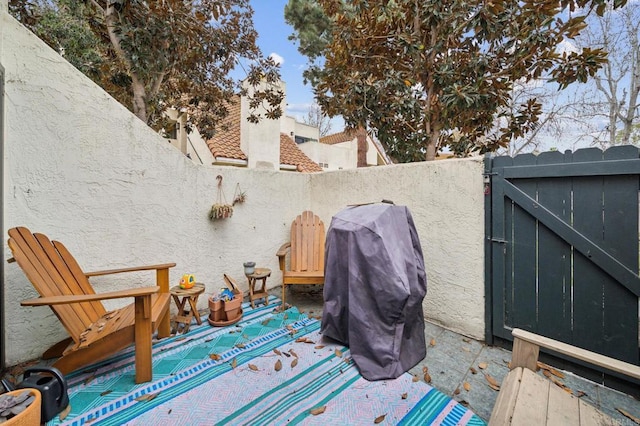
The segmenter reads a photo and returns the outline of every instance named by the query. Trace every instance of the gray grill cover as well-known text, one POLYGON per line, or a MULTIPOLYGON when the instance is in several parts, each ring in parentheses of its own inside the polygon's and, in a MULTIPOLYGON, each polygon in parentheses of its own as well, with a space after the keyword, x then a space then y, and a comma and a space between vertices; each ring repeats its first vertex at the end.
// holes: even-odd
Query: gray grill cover
POLYGON ((352 357, 363 377, 369 380, 396 378, 421 361, 426 355, 422 304, 427 288, 423 254, 412 217, 407 207, 388 204, 377 204, 346 208, 335 215, 327 232, 325 260, 324 306, 321 330, 323 334, 350 347, 352 357))

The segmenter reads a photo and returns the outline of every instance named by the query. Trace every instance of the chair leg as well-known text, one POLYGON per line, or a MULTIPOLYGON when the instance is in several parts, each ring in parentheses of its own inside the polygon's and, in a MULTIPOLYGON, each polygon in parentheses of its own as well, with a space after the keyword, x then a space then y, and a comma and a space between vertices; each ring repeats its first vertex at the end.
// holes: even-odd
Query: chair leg
POLYGON ((152 379, 152 330, 151 307, 151 296, 135 297, 135 365, 136 375, 135 380, 136 384, 147 382, 152 379))
POLYGON ((286 285, 283 281, 282 288, 282 309, 280 310, 284 311, 286 308, 285 295, 286 289, 286 285))

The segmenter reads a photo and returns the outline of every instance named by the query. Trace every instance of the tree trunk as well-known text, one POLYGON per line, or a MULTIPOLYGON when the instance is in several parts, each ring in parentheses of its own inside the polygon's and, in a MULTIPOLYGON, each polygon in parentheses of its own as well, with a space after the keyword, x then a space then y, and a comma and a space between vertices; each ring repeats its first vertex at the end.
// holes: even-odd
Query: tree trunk
POLYGON ((133 111, 136 116, 146 123, 147 123, 146 99, 145 88, 143 84, 137 79, 132 72, 132 80, 133 102, 133 111))

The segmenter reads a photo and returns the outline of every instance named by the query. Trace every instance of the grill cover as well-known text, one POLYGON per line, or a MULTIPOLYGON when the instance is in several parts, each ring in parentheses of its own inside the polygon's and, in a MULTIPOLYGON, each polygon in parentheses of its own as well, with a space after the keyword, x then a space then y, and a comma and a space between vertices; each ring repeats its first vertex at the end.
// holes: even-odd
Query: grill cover
POLYGON ((374 204, 347 208, 333 216, 326 240, 325 265, 324 303, 321 331, 325 336, 332 338, 350 347, 352 358, 363 377, 369 380, 396 378, 421 361, 426 355, 422 304, 427 288, 423 254, 412 217, 407 207, 388 204, 374 204))

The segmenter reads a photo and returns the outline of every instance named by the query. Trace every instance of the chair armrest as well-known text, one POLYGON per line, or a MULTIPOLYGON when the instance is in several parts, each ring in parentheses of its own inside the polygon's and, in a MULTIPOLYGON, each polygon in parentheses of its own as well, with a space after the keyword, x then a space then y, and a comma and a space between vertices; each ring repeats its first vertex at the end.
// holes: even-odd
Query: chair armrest
POLYGON ((113 299, 132 297, 149 296, 159 291, 161 287, 155 286, 151 287, 147 287, 110 292, 97 294, 79 295, 52 296, 26 300, 21 302, 21 306, 43 306, 64 304, 88 302, 95 301, 113 299))
POLYGON ((514 342, 511 368, 522 367, 528 368, 533 371, 536 371, 536 364, 540 347, 601 367, 640 380, 640 366, 628 363, 583 349, 542 336, 519 329, 513 329, 514 342))
POLYGON ((279 267, 281 271, 285 271, 285 257, 288 251, 290 251, 291 244, 292 243, 288 242, 282 245, 276 254, 279 259, 279 267))
POLYGON ((98 276, 114 274, 126 272, 132 272, 150 270, 159 270, 168 269, 177 265, 174 263, 167 263, 165 264, 151 265, 135 267, 131 267, 118 269, 107 270, 87 272, 85 274, 86 277, 98 276))
POLYGON ((284 257, 289 250, 291 246, 291 244, 292 243, 288 242, 282 245, 276 254, 278 258, 279 257, 284 257))

